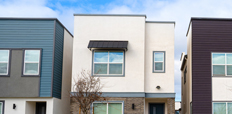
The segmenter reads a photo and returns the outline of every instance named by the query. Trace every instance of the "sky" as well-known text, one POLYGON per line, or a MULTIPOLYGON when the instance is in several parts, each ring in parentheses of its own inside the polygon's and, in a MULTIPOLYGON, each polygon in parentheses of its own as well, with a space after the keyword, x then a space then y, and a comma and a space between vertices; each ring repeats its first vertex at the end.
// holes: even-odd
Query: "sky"
POLYGON ((47 17, 58 18, 71 33, 73 33, 73 24, 74 19, 73 14, 75 13, 98 14, 143 14, 147 15, 147 21, 176 21, 175 30, 175 83, 176 101, 181 101, 181 90, 180 57, 181 53, 186 51, 187 46, 186 45, 187 41, 186 34, 189 23, 191 17, 204 17, 227 18, 232 18, 232 0, 0 0, 0 17, 47 17))

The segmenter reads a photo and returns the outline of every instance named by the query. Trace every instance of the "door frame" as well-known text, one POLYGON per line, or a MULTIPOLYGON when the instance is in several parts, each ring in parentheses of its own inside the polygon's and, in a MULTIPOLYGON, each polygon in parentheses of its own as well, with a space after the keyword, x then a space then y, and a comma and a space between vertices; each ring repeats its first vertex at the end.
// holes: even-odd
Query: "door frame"
POLYGON ((150 114, 150 105, 155 104, 162 104, 164 107, 164 114, 165 114, 165 103, 147 103, 149 104, 148 109, 148 114, 150 114))

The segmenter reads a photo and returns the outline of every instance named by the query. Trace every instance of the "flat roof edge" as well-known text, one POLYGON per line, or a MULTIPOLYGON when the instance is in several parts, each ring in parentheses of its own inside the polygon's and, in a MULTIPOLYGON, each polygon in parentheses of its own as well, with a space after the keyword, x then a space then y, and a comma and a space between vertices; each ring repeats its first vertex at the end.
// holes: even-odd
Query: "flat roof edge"
POLYGON ((31 17, 33 18, 29 17, 31 18, 25 17, 0 17, 0 20, 55 20, 59 23, 60 23, 63 28, 73 37, 72 33, 56 18, 35 18, 31 17))
POLYGON ((226 21, 224 20, 232 21, 232 18, 220 18, 206 17, 191 17, 191 21, 194 20, 223 20, 226 21))
POLYGON ((174 23, 175 25, 175 21, 146 21, 146 23, 174 23))
POLYGON ((146 18, 146 15, 144 14, 74 14, 74 16, 133 16, 140 17, 141 16, 146 18))

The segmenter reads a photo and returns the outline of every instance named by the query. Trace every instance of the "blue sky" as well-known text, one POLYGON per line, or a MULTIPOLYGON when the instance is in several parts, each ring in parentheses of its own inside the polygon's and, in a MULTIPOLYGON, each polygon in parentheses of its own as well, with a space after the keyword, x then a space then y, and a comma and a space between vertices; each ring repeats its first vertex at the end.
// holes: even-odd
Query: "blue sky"
POLYGON ((53 17, 58 18, 73 34, 73 14, 76 13, 115 14, 146 14, 149 21, 176 21, 175 32, 175 82, 176 100, 179 101, 181 100, 180 71, 180 60, 179 62, 181 52, 186 52, 186 45, 187 41, 186 34, 190 18, 193 17, 207 17, 228 18, 232 18, 232 0, 221 0, 223 1, 215 0, 0 0, 0 16, 3 17, 53 17))

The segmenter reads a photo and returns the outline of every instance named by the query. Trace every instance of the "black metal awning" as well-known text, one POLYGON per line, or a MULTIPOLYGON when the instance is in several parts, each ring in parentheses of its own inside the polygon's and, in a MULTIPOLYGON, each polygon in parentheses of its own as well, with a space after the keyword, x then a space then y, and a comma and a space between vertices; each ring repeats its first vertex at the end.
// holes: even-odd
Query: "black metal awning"
POLYGON ((91 51, 92 48, 102 48, 100 49, 104 48, 108 49, 106 48, 110 49, 108 48, 115 49, 123 49, 127 50, 128 41, 104 41, 106 40, 99 41, 95 41, 91 40, 93 41, 89 41, 88 47, 91 51))

